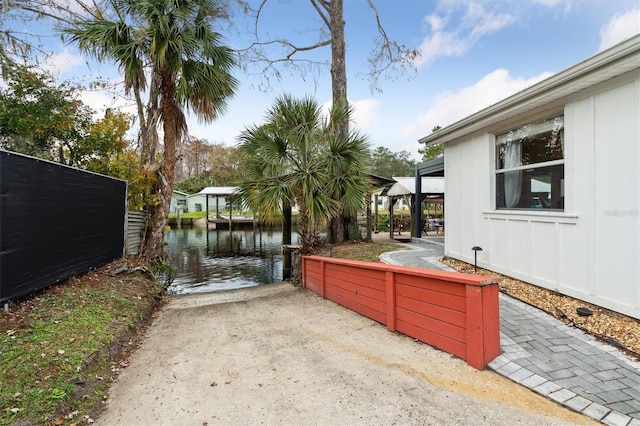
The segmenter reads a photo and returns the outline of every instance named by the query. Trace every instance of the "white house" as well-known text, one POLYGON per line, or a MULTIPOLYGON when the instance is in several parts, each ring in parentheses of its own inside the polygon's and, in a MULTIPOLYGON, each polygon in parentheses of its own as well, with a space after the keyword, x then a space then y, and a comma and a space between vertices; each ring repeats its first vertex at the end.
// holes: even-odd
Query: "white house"
POLYGON ((474 245, 483 248, 478 254, 479 266, 584 300, 640 319, 640 35, 629 39, 595 56, 420 140, 428 145, 444 143, 444 164, 447 230, 445 238, 445 255, 472 263, 474 245))
POLYGON ((194 205, 195 211, 204 211, 208 205, 208 210, 212 211, 228 209, 232 196, 237 193, 238 189, 237 187, 226 186, 222 187, 206 187, 196 194, 192 194, 190 202, 194 205))
POLYGON ((187 211, 187 200, 188 194, 177 190, 173 190, 170 206, 170 213, 183 213, 187 211))
MULTIPOLYGON (((200 193, 196 193, 187 196, 187 204, 189 212, 203 212, 206 207, 206 196, 200 193)), ((215 207, 215 201, 213 205, 215 207)))

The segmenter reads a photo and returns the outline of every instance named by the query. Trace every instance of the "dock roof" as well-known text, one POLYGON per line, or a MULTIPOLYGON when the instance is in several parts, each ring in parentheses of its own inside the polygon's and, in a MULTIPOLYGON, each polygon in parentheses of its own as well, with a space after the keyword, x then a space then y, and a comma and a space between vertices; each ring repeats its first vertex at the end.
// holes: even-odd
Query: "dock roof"
POLYGON ((226 186, 221 187, 206 187, 197 194, 205 195, 218 196, 229 196, 234 194, 238 192, 238 187, 226 186))

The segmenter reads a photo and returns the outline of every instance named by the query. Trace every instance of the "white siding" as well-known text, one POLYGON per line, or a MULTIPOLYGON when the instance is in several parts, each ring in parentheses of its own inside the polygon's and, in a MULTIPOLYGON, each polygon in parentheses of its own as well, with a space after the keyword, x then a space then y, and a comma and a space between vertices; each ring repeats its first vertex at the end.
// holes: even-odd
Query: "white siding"
POLYGON ((139 254, 140 247, 145 229, 145 224, 147 216, 147 211, 127 211, 127 227, 125 235, 125 254, 128 256, 133 256, 139 254))
POLYGON ((445 254, 473 264, 473 246, 478 245, 484 249, 478 253, 478 264, 483 267, 588 301, 640 319, 640 73, 635 72, 583 92, 564 106, 565 124, 565 212, 525 211, 495 211, 494 136, 488 132, 445 144, 446 199, 445 204, 446 232, 445 254))
POLYGON ((591 295, 595 295, 595 265, 591 261, 594 257, 594 240, 592 232, 586 230, 594 230, 594 221, 595 155, 595 142, 593 122, 593 96, 570 104, 565 109, 565 191, 565 211, 576 213, 579 223, 575 226, 560 227, 559 239, 561 243, 559 264, 560 262, 558 281, 575 293, 583 292, 591 295))
POLYGON ((634 82, 607 91, 598 95, 594 100, 595 164, 595 227, 594 232, 596 293, 615 303, 628 303, 633 300, 639 303, 638 290, 639 286, 638 273, 639 257, 638 253, 639 237, 639 223, 640 159, 638 129, 640 110, 638 106, 638 83, 634 82))
MULTIPOLYGON (((204 211, 206 207, 206 196, 198 194, 192 194, 187 197, 187 203, 188 211, 191 212, 204 211), (200 204, 201 209, 199 211, 196 207, 196 204, 200 204)), ((210 204, 209 209, 215 209, 215 201, 214 197, 210 197, 210 204)))
MULTIPOLYGON (((451 256, 466 260, 473 259, 472 247, 479 244, 479 240, 486 240, 490 234, 488 228, 478 225, 483 223, 482 211, 487 209, 491 200, 490 189, 487 185, 487 181, 492 179, 491 174, 486 165, 493 160, 492 150, 488 149, 489 141, 494 139, 488 135, 483 135, 465 144, 450 144, 446 146, 447 152, 445 159, 445 199, 446 249, 451 256)), ((483 259, 485 254, 479 251, 477 259, 483 259)))

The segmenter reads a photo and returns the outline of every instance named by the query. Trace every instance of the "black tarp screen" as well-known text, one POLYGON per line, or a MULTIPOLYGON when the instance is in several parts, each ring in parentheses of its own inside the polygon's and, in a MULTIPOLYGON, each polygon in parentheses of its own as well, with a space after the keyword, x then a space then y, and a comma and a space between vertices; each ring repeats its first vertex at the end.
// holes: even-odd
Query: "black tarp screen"
POLYGON ((122 256, 124 241, 126 202, 126 182, 21 155, 0 150, 0 302, 21 297, 74 275, 102 265, 122 256))

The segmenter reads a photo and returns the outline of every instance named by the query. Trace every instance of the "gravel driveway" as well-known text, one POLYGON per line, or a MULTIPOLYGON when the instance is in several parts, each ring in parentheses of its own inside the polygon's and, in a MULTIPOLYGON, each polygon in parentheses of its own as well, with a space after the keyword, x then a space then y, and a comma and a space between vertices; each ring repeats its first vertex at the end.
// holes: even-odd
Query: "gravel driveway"
POLYGON ((112 386, 106 409, 95 423, 101 425, 217 425, 252 424, 319 425, 429 424, 522 425, 593 424, 591 420, 561 407, 490 371, 476 371, 463 361, 406 336, 389 332, 384 326, 288 283, 282 283, 226 292, 174 297, 158 315, 130 362, 112 386))

